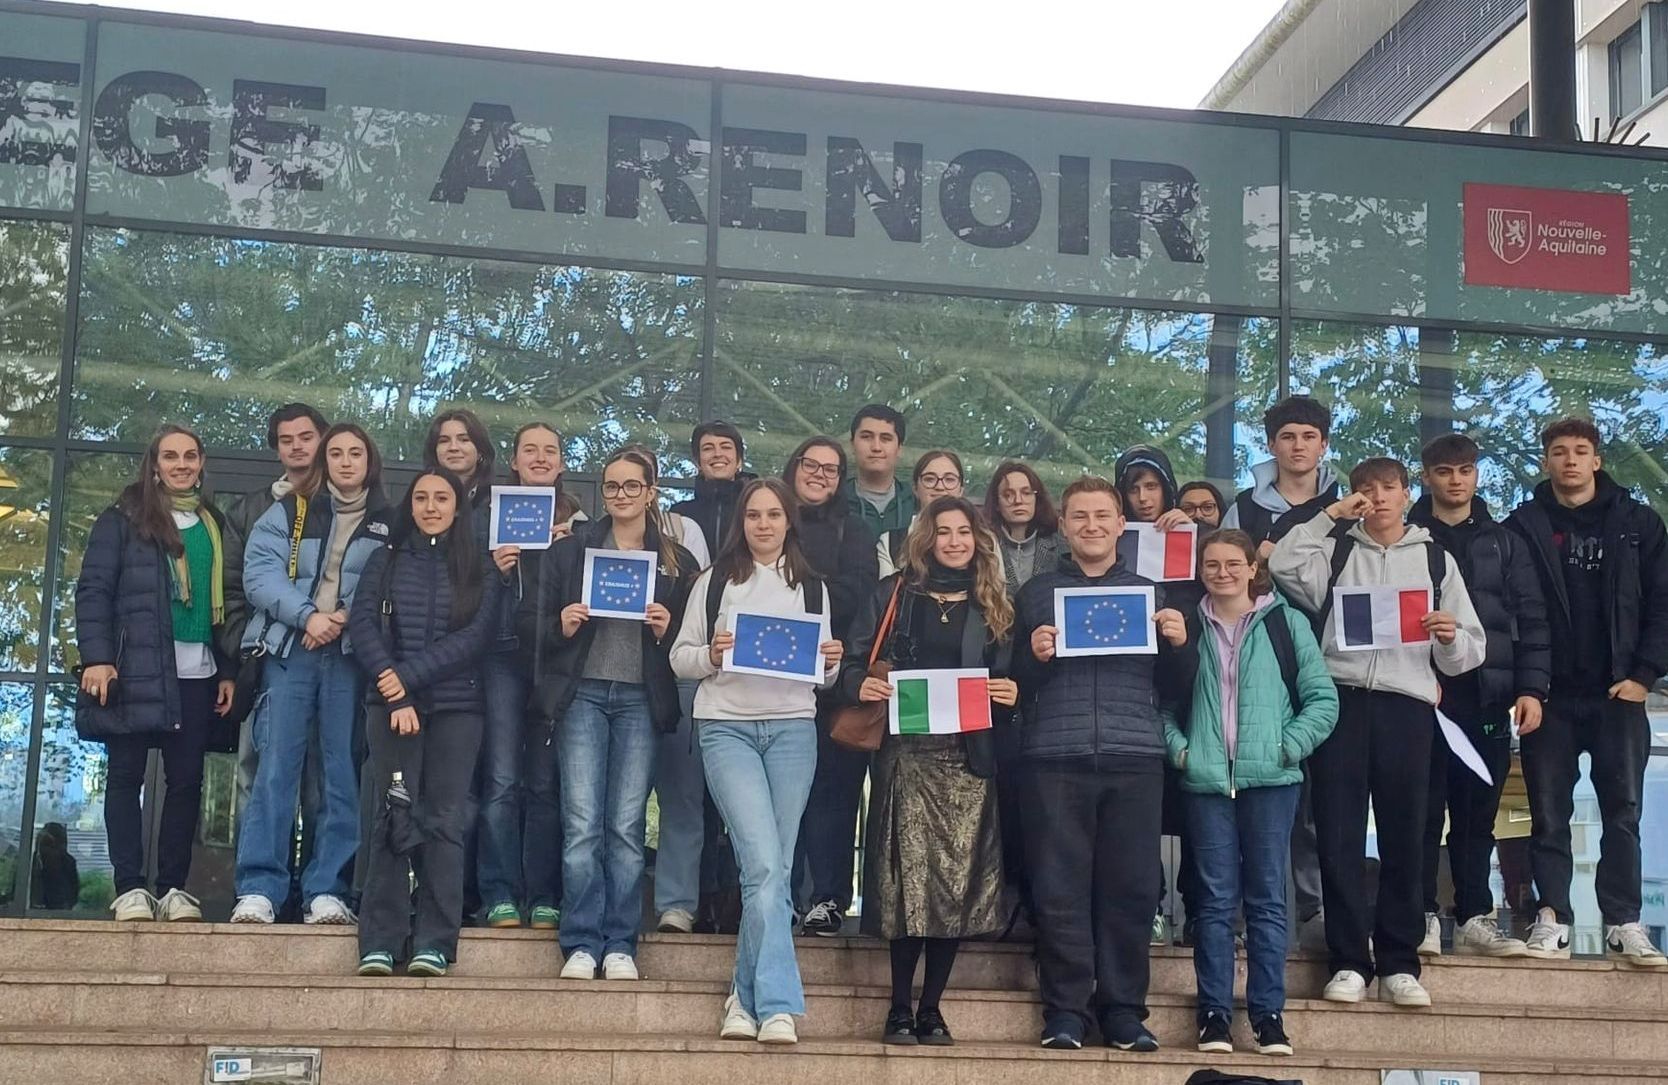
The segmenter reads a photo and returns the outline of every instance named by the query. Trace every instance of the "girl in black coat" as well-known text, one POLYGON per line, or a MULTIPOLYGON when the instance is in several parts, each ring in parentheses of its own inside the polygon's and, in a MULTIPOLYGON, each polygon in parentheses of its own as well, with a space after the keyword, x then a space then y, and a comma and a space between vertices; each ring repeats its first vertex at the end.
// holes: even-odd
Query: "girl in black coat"
POLYGON ((464 484, 445 468, 431 468, 414 480, 389 545, 370 556, 356 591, 348 626, 355 656, 369 683, 367 723, 371 785, 378 790, 378 813, 363 847, 368 853, 360 919, 361 975, 389 975, 408 936, 413 947, 406 972, 421 976, 442 976, 455 956, 463 909, 465 838, 475 816, 470 794, 483 728, 484 695, 478 670, 496 632, 498 576, 487 574, 487 560, 477 547, 464 484), (411 918, 410 875, 418 869, 415 927, 411 918))
POLYGON ((182 426, 164 425, 145 451, 136 480, 94 522, 76 591, 75 616, 81 667, 76 729, 83 739, 105 742, 108 754, 105 820, 117 896, 112 907, 118 920, 201 920, 198 902, 185 892, 200 805, 203 763, 215 718, 230 712, 234 687, 232 662, 215 649, 224 619, 223 517, 202 495, 205 461, 200 438, 182 426), (161 747, 167 783, 157 848, 156 898, 146 888, 140 795, 150 747, 161 747))

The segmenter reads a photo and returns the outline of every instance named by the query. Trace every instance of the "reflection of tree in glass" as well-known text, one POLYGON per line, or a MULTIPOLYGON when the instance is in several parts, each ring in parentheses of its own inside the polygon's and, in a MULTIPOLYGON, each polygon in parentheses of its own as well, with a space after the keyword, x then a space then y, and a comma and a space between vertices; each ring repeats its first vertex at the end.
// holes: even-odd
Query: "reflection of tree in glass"
POLYGON ((89 232, 74 428, 78 436, 142 443, 161 421, 174 420, 198 427, 212 447, 260 448, 267 415, 273 407, 296 398, 314 402, 330 416, 363 421, 391 460, 417 459, 428 419, 441 405, 460 404, 477 410, 497 434, 528 420, 548 417, 577 439, 570 447, 577 468, 595 464, 625 439, 665 447, 669 430, 679 445, 698 408, 699 282, 675 277, 175 235, 100 230, 89 232))
POLYGON ((112 503, 123 486, 133 477, 140 457, 134 455, 77 453, 70 455, 66 479, 66 504, 59 514, 63 517, 59 551, 59 567, 54 615, 54 633, 48 669, 55 673, 69 672, 80 660, 74 642, 74 592, 88 538, 96 516, 112 503))
POLYGON ((40 621, 52 462, 51 452, 16 448, 0 449, 0 669, 28 671, 35 668, 40 621))
POLYGON ((0 433, 31 436, 50 435, 56 427, 57 397, 68 263, 68 228, 56 223, 0 221, 0 433))
MULTIPOLYGON (((1125 447, 1138 442, 1158 442, 1170 452, 1181 475, 1197 478, 1204 472, 1207 363, 1214 322, 1210 315, 912 294, 840 290, 749 283, 725 285, 715 351, 715 413, 735 419, 749 435, 749 457, 764 470, 779 464, 801 438, 817 431, 844 437, 851 413, 866 401, 884 400, 903 410, 912 422, 907 444, 915 450, 944 445, 964 454, 972 485, 982 486, 989 469, 1009 455, 1031 460, 1053 486, 1088 470, 1105 471, 1125 447)), ((1272 338, 1252 319, 1239 343, 1238 379, 1260 413, 1264 387, 1272 395, 1274 375, 1272 338)))

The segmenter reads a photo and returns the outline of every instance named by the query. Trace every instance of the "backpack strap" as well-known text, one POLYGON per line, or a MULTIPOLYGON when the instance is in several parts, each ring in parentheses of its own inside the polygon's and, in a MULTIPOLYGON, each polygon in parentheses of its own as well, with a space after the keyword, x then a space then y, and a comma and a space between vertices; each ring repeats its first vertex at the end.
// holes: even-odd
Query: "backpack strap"
POLYGON ((717 568, 713 567, 710 571, 705 600, 705 607, 709 639, 718 632, 716 628, 724 590, 728 583, 727 579, 719 574, 717 568))
POLYGON ((1298 686, 1298 662, 1295 644, 1291 630, 1283 614, 1277 612, 1268 616, 1262 623, 1273 649, 1290 702, 1294 711, 1301 711, 1303 703, 1298 686))
POLYGON ((389 651, 393 651, 392 632, 393 601, 391 594, 391 587, 394 580, 398 551, 397 545, 388 544, 389 556, 384 568, 379 588, 381 600, 380 610, 382 631, 385 637, 389 638, 389 651))
POLYGON ((1324 628, 1333 607, 1333 591, 1355 546, 1355 540, 1349 533, 1350 524, 1342 523, 1335 526, 1328 536, 1334 541, 1334 549, 1330 565, 1328 581, 1321 606, 1312 619, 1316 638, 1324 643, 1324 628))
POLYGON ((1254 501, 1254 490, 1248 487, 1236 496, 1234 503, 1238 513, 1238 528, 1250 535, 1255 543, 1259 545, 1268 538, 1273 526, 1274 518, 1272 512, 1254 501))
POLYGON ((1438 542, 1432 539, 1425 542, 1428 570, 1432 588, 1432 610, 1441 610, 1441 592, 1447 569, 1446 553, 1438 542))
POLYGON ((823 582, 815 578, 807 578, 803 583, 806 610, 807 614, 821 615, 824 611, 825 601, 825 592, 823 582))
POLYGON ((309 501, 304 495, 295 494, 295 511, 292 525, 290 550, 288 564, 288 577, 292 583, 297 579, 299 568, 299 553, 304 533, 309 501))

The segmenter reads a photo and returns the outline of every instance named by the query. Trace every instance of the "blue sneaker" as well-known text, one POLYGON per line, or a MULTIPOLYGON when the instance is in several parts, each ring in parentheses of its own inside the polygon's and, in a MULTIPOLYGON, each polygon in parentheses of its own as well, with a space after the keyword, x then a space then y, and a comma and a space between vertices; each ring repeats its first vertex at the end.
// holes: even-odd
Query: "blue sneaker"
POLYGON ((1052 1050, 1080 1050, 1083 1045, 1083 1026, 1081 1020, 1074 1015, 1062 1014, 1047 1017, 1041 1036, 1041 1047, 1052 1050))
POLYGON ((407 965, 407 974, 412 976, 429 977, 440 977, 446 974, 448 965, 445 955, 435 950, 425 950, 413 955, 407 965))
POLYGON ((394 959, 391 953, 380 951, 372 951, 362 956, 357 969, 357 975, 364 977, 384 977, 392 975, 394 966, 394 959))

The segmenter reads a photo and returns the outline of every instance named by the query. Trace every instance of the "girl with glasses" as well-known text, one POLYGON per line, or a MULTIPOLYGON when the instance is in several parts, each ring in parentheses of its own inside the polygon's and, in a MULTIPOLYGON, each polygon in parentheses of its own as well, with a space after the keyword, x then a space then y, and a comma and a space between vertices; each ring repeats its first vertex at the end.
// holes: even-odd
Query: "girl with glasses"
MULTIPOLYGON (((933 501, 941 497, 961 498, 964 494, 965 474, 959 455, 948 449, 931 449, 919 456, 912 471, 912 483, 916 508, 923 509, 933 501)), ((877 547, 877 560, 881 577, 891 576, 897 570, 908 530, 887 531, 880 537, 877 547)))
POLYGON ((1008 594, 1012 598, 1023 584, 1037 573, 1051 570, 1066 548, 1058 532, 1058 517, 1047 488, 1035 470, 1027 464, 1017 461, 1005 461, 993 473, 984 497, 982 516, 996 538, 1003 561, 1008 594))

